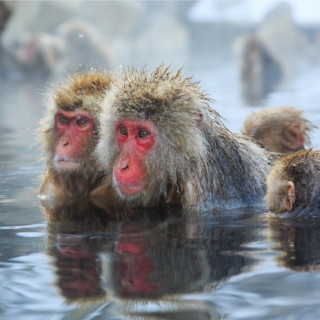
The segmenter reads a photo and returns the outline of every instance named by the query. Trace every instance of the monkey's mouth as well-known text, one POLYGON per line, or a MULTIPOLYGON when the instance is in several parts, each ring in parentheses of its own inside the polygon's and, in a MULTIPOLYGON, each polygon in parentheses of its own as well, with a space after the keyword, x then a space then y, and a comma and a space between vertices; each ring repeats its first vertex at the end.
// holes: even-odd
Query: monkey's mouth
POLYGON ((55 163, 56 167, 60 169, 61 170, 75 170, 79 168, 80 166, 80 162, 76 160, 72 159, 64 158, 55 158, 55 163))
POLYGON ((143 182, 142 182, 138 184, 123 184, 116 181, 115 180, 115 185, 116 189, 120 195, 120 196, 125 197, 129 197, 134 196, 138 194, 144 189, 144 185, 143 182))

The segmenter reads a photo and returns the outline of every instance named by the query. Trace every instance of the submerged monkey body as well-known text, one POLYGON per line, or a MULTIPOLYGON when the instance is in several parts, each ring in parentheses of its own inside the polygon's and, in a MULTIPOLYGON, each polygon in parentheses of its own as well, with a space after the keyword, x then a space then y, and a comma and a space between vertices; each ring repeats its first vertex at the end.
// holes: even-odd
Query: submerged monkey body
MULTIPOLYGON (((114 83, 104 102, 101 120, 101 136, 97 151, 102 168, 111 168, 108 179, 117 188, 119 181, 114 168, 124 156, 124 149, 117 141, 117 135, 125 134, 126 139, 130 137, 125 128, 118 128, 117 123, 123 121, 134 121, 149 135, 148 130, 145 126, 146 120, 150 122, 155 133, 155 142, 144 157, 143 167, 144 173, 140 182, 144 185, 143 190, 129 196, 121 192, 121 187, 117 190, 121 198, 126 200, 130 206, 150 206, 158 204, 162 201, 177 203, 185 208, 194 208, 198 210, 208 210, 216 208, 228 209, 261 204, 265 191, 265 178, 271 167, 275 156, 261 148, 250 139, 233 134, 224 126, 218 113, 210 108, 210 100, 203 93, 197 83, 193 83, 190 78, 183 79, 180 72, 173 76, 167 69, 160 67, 149 75, 145 69, 140 72, 133 70, 127 72, 114 83)), ((131 170, 129 165, 122 165, 123 177, 131 170)), ((137 141, 144 140, 137 135, 137 141)), ((130 189, 130 181, 126 185, 130 189)))

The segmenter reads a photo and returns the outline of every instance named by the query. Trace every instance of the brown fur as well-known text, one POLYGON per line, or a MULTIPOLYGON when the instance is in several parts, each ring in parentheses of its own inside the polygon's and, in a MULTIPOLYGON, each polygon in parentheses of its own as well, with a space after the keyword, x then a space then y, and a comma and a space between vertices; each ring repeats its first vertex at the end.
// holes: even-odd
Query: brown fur
POLYGON ((302 116, 302 111, 292 106, 286 106, 284 107, 263 109, 252 113, 245 121, 243 125, 242 132, 244 134, 252 137, 259 142, 270 151, 289 154, 293 153, 300 149, 304 149, 304 144, 309 145, 310 143, 309 133, 315 126, 309 121, 302 116))
POLYGON ((40 133, 42 142, 46 155, 47 167, 45 171, 40 189, 40 194, 51 195, 85 196, 93 192, 104 191, 105 187, 99 187, 104 177, 102 170, 98 170, 98 166, 93 151, 97 143, 100 129, 99 114, 101 111, 101 103, 107 89, 109 89, 114 77, 113 75, 102 72, 77 74, 67 79, 64 85, 55 87, 51 93, 46 116, 41 121, 40 133), (53 162, 56 137, 55 130, 55 114, 58 110, 73 111, 77 109, 83 109, 90 113, 93 117, 95 125, 94 134, 84 147, 84 154, 87 156, 82 159, 81 168, 75 172, 62 172, 55 169, 53 162))
POLYGON ((320 155, 319 151, 311 149, 306 150, 302 150, 291 155, 287 155, 276 162, 267 179, 267 192, 265 198, 268 203, 268 208, 275 213, 282 213, 286 211, 285 205, 287 182, 291 181, 294 183, 296 199, 291 212, 293 214, 305 211, 305 209, 319 206, 320 184, 320 155))
POLYGON ((115 121, 120 118, 135 120, 142 120, 149 119, 155 124, 157 140, 145 164, 146 172, 146 188, 142 193, 127 203, 131 206, 148 206, 157 204, 163 199, 170 203, 172 194, 177 202, 185 208, 195 208, 199 210, 206 210, 216 208, 231 208, 251 205, 259 203, 264 195, 265 189, 264 179, 270 168, 273 160, 273 155, 256 145, 251 139, 238 136, 232 133, 224 126, 218 113, 210 108, 211 100, 203 93, 198 83, 192 82, 190 78, 183 78, 180 71, 174 75, 167 69, 161 66, 149 75, 145 67, 141 72, 134 70, 127 71, 112 87, 104 102, 102 116, 101 140, 98 145, 97 151, 103 168, 113 168, 114 164, 119 152, 118 148, 115 142, 115 121))

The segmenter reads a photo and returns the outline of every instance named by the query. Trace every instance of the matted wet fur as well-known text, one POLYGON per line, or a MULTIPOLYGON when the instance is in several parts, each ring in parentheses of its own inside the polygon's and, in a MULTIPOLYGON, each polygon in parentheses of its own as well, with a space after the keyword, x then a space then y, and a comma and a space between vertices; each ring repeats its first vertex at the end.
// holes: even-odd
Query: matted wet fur
POLYGON ((104 177, 103 171, 99 169, 96 158, 93 152, 96 146, 100 129, 99 114, 101 111, 101 104, 105 94, 114 78, 114 74, 108 74, 99 71, 95 72, 87 72, 82 74, 78 73, 67 79, 62 86, 55 85, 49 94, 49 101, 46 116, 41 120, 40 131, 41 140, 45 153, 47 167, 44 173, 40 189, 40 194, 51 195, 78 196, 86 196, 100 185, 104 177), (92 136, 83 147, 83 155, 79 169, 72 172, 58 170, 54 165, 53 161, 54 157, 54 148, 56 140, 55 123, 55 114, 60 109, 67 111, 74 111, 79 108, 86 111, 93 117, 94 125, 94 131, 92 136))
MULTIPOLYGON (((101 138, 97 148, 98 155, 103 168, 113 168, 115 161, 119 154, 115 136, 115 123, 118 118, 140 121, 149 119, 154 123, 156 130, 156 142, 149 154, 145 164, 146 175, 144 191, 137 195, 126 199, 129 206, 149 206, 156 205, 163 200, 180 204, 183 208, 194 208, 198 210, 207 210, 215 208, 233 208, 260 204, 265 192, 265 178, 276 156, 260 147, 249 138, 239 136, 230 132, 222 122, 219 114, 210 107, 211 100, 203 92, 197 82, 192 82, 191 78, 184 78, 179 70, 175 75, 166 68, 160 66, 150 74, 144 67, 141 72, 134 69, 128 70, 114 83, 104 102, 101 117, 101 138)), ((108 180, 112 181, 111 171, 108 180)))
POLYGON ((261 143, 266 148, 271 151, 290 154, 304 148, 304 145, 310 145, 309 132, 316 127, 309 121, 302 116, 302 111, 292 106, 283 106, 285 107, 271 108, 266 108, 252 113, 245 121, 242 129, 242 133, 253 138, 261 143))
POLYGON ((308 149, 306 150, 302 150, 291 155, 288 155, 278 160, 275 164, 267 178, 267 192, 265 198, 268 203, 267 205, 270 210, 276 213, 285 213, 286 211, 285 202, 287 190, 287 182, 291 180, 294 184, 295 194, 295 201, 289 215, 305 215, 314 214, 319 215, 320 203, 320 153, 318 150, 308 149))

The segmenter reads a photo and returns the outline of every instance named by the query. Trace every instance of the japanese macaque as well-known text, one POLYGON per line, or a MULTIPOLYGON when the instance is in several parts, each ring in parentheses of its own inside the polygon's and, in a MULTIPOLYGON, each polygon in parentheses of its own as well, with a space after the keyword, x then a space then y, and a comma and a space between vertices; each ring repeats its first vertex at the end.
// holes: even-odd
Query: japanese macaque
POLYGON ((261 40, 259 40, 256 36, 252 35, 253 36, 246 36, 237 41, 240 53, 240 73, 243 97, 249 104, 256 104, 268 94, 279 83, 283 76, 283 73, 280 65, 268 50, 261 40))
POLYGON ((267 201, 267 205, 270 210, 276 213, 282 213, 289 212, 294 215, 297 214, 309 214, 309 212, 316 208, 320 208, 320 203, 319 199, 320 191, 320 155, 319 151, 311 149, 299 151, 291 155, 287 155, 276 162, 267 178, 267 192, 265 198, 267 201))
POLYGON ((242 129, 242 133, 255 139, 263 146, 270 151, 288 154, 304 149, 304 144, 309 145, 310 143, 309 132, 316 127, 309 121, 302 116, 302 111, 292 106, 288 106, 284 107, 263 109, 252 113, 245 121, 242 129))
POLYGON ((80 72, 87 70, 97 69, 99 70, 110 66, 114 60, 110 49, 105 40, 98 30, 94 26, 82 21, 74 21, 72 20, 60 25, 57 31, 58 37, 63 44, 60 56, 59 62, 54 73, 56 78, 64 74, 74 73, 75 71, 80 72))
POLYGON ((101 72, 89 73, 76 74, 68 79, 64 85, 58 86, 52 91, 48 108, 47 113, 41 123, 41 136, 46 156, 47 165, 40 190, 40 194, 51 196, 81 196, 96 195, 105 190, 105 187, 99 187, 104 177, 103 170, 99 169, 96 158, 93 152, 97 143, 100 129, 99 116, 101 109, 101 103, 106 91, 108 90, 115 76, 101 72))
POLYGON ((114 83, 104 102, 101 117, 101 138, 96 150, 103 168, 112 168, 110 178, 118 194, 130 207, 139 206, 153 206, 163 201, 198 210, 208 210, 216 208, 234 208, 260 204, 265 192, 265 178, 273 163, 274 155, 259 146, 250 139, 233 134, 224 126, 218 113, 209 106, 211 100, 205 96, 197 83, 192 82, 190 78, 183 78, 180 71, 174 75, 167 69, 161 66, 150 74, 144 69, 140 72, 136 70, 128 71, 114 83))

